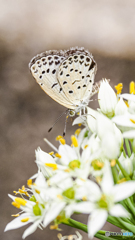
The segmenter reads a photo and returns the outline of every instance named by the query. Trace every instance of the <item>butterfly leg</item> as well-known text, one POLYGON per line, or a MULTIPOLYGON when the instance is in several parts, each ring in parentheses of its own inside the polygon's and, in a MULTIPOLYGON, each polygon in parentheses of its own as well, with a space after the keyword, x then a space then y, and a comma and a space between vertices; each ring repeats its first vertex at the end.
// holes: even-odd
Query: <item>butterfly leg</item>
POLYGON ((65 122, 65 124, 63 134, 63 138, 65 136, 66 132, 66 128, 68 120, 69 114, 70 114, 68 110, 67 112, 65 122))

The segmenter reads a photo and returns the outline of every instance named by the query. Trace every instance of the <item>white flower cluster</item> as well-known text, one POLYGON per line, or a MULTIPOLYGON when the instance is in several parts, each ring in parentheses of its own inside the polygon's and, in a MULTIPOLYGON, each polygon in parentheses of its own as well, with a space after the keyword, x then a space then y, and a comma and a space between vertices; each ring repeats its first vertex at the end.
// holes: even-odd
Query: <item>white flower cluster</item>
MULTIPOLYGON (((127 94, 121 94, 122 84, 116 85, 117 95, 105 79, 101 85, 98 96, 100 108, 95 111, 87 107, 87 116, 80 116, 76 118, 73 124, 83 124, 85 128, 76 130, 75 134, 71 136, 71 146, 67 144, 65 140, 61 135, 56 138, 59 143, 59 149, 50 144, 55 152, 46 153, 39 148, 36 151, 36 162, 38 169, 38 173, 28 180, 28 188, 23 187, 14 194, 21 194, 21 197, 8 196, 13 200, 12 205, 22 210, 14 220, 7 224, 5 231, 21 227, 29 223, 33 224, 24 231, 23 238, 34 232, 38 227, 42 229, 54 221, 54 225, 51 226, 51 229, 59 229, 58 224, 63 223, 81 229, 81 223, 79 225, 70 218, 73 213, 81 213, 88 214, 88 220, 86 228, 89 237, 92 238, 103 226, 107 220, 123 229, 132 231, 135 235, 135 230, 133 229, 135 212, 134 198, 135 188, 135 97, 134 92, 127 94), (31 179, 35 179, 33 183, 31 179)), ((131 91, 134 87, 134 83, 131 83, 131 91)))

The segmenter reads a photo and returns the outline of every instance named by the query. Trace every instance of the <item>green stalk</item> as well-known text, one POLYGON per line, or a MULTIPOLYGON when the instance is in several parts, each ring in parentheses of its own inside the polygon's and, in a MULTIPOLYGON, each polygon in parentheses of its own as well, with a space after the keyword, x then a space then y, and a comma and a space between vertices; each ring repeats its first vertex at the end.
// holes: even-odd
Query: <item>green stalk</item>
POLYGON ((120 162, 119 162, 117 158, 116 161, 122 173, 127 180, 131 180, 129 176, 125 170, 122 166, 120 162))
POLYGON ((115 185, 116 183, 117 185, 118 179, 119 181, 118 177, 118 173, 116 167, 116 166, 112 167, 111 168, 112 172, 115 185))
POLYGON ((128 139, 125 139, 125 142, 128 155, 130 157, 132 153, 131 152, 130 144, 129 143, 128 139))
POLYGON ((126 152, 124 146, 123 147, 123 154, 126 159, 126 152))
POLYGON ((122 229, 123 227, 123 225, 119 222, 117 218, 109 215, 107 219, 107 223, 108 222, 122 229))
POLYGON ((124 200, 127 205, 131 211, 131 212, 133 215, 134 217, 135 215, 135 208, 132 203, 130 199, 131 198, 128 198, 124 200))
POLYGON ((123 229, 124 229, 128 231, 133 233, 134 235, 135 233, 135 226, 128 223, 124 221, 120 218, 118 218, 118 221, 123 225, 123 229))
POLYGON ((123 219, 119 217, 118 218, 110 216, 108 216, 107 221, 118 227, 127 231, 129 231, 133 233, 134 235, 135 233, 135 226, 134 225, 127 222, 123 221, 123 219))
MULTIPOLYGON (((62 221, 63 224, 68 225, 75 228, 79 229, 87 233, 88 233, 87 225, 84 224, 70 218, 66 219, 68 220, 62 221)), ((104 235, 106 231, 100 230, 94 235, 94 236, 98 238, 98 239, 105 240, 110 240, 110 237, 107 237, 104 235)), ((114 240, 116 239, 111 237, 112 240, 114 240)))

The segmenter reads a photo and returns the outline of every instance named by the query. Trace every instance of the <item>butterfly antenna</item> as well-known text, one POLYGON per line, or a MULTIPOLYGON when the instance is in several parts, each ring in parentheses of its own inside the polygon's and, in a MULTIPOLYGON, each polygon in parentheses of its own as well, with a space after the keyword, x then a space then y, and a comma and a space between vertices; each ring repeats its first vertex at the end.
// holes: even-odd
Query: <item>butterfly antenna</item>
POLYGON ((48 131, 49 132, 52 130, 55 125, 63 115, 67 113, 68 109, 62 113, 56 120, 52 126, 48 131))
POLYGON ((69 111, 68 111, 66 116, 64 129, 63 136, 64 137, 66 133, 66 128, 69 115, 69 111))

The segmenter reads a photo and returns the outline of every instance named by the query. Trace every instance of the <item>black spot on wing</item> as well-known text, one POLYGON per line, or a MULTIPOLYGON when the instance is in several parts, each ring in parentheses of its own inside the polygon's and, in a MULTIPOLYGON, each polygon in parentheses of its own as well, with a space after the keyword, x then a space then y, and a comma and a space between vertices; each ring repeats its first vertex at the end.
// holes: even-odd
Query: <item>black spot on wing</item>
POLYGON ((56 69, 55 68, 52 72, 52 74, 55 74, 56 73, 56 69))
POLYGON ((64 80, 63 85, 67 84, 67 81, 65 81, 64 80))
POLYGON ((92 62, 89 68, 89 71, 95 67, 96 63, 92 60, 92 62))
POLYGON ((72 94, 74 92, 71 90, 69 90, 69 93, 72 94))
POLYGON ((51 87, 51 88, 55 87, 58 83, 54 83, 51 87))

